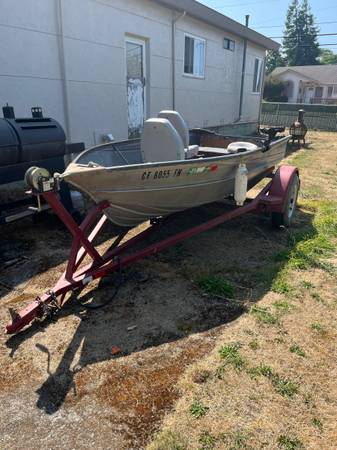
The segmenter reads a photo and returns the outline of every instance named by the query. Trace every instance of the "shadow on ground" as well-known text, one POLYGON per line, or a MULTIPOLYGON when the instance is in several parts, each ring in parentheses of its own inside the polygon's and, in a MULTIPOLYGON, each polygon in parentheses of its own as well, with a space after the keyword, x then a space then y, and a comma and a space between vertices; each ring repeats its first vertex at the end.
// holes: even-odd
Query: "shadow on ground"
MULTIPOLYGON (((42 343, 36 342, 36 351, 42 351, 46 356, 47 378, 37 391, 38 397, 37 406, 48 414, 54 414, 62 405, 69 391, 73 387, 75 375, 90 365, 115 358, 122 359, 127 355, 166 343, 176 341, 195 333, 208 331, 229 323, 237 318, 270 290, 273 279, 282 268, 284 263, 273 263, 273 255, 281 250, 291 251, 294 240, 289 239, 289 230, 272 230, 267 220, 258 216, 246 215, 198 236, 139 263, 123 273, 124 282, 115 297, 115 286, 120 283, 119 275, 112 275, 102 280, 90 290, 75 293, 56 319, 62 320, 74 315, 79 318, 79 323, 55 370, 51 372, 50 363, 55 355, 42 343), (195 283, 196 276, 201 273, 219 273, 235 287, 235 298, 231 300, 202 293, 195 283), (92 301, 96 305, 111 298, 111 302, 102 309, 89 310, 81 304, 92 301), (120 348, 122 353, 112 356, 112 346, 120 348), (79 357, 74 368, 74 360, 79 351, 79 357)), ((160 238, 184 226, 188 227, 217 213, 223 205, 211 205, 178 215, 167 228, 160 230, 160 238)), ((36 323, 19 334, 8 339, 7 344, 13 355, 23 342, 35 335, 35 342, 41 332, 48 329, 50 322, 46 321, 41 324, 36 323)), ((314 233, 309 214, 299 210, 296 218, 295 231, 314 233)))

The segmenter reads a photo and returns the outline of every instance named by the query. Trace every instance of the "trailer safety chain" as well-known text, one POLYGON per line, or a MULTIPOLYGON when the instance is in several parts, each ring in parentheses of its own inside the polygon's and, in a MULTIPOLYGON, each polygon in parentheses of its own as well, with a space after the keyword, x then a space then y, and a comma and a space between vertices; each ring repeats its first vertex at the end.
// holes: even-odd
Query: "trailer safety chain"
POLYGON ((49 318, 53 316, 57 311, 61 309, 57 301, 57 297, 53 291, 50 290, 45 293, 51 297, 51 299, 48 304, 42 301, 40 297, 38 296, 36 297, 36 301, 37 301, 41 309, 40 319, 47 317, 49 318))
POLYGON ((89 303, 85 303, 80 301, 80 305, 86 308, 87 309, 94 310, 98 309, 103 308, 109 304, 117 295, 121 287, 127 280, 124 276, 122 271, 122 267, 120 263, 120 258, 118 257, 114 259, 118 260, 118 282, 115 286, 115 289, 112 295, 108 297, 106 301, 102 303, 95 305, 93 305, 89 303))

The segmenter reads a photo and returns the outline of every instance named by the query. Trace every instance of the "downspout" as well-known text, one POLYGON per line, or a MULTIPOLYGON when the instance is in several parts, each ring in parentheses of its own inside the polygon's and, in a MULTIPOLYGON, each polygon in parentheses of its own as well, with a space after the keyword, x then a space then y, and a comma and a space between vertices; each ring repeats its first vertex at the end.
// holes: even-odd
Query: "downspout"
POLYGON ((260 103, 258 119, 258 128, 260 127, 260 123, 262 111, 262 106, 264 89, 266 78, 266 55, 263 62, 263 69, 262 76, 263 74, 261 89, 260 99, 260 103))
POLYGON ((68 87, 66 66, 65 57, 65 45, 64 41, 63 20, 63 0, 56 0, 57 8, 58 37, 59 58, 60 64, 61 78, 62 84, 63 106, 65 122, 67 141, 70 142, 72 141, 71 136, 71 127, 69 111, 69 100, 68 87))
POLYGON ((175 110, 176 108, 176 68, 175 57, 176 55, 175 46, 176 24, 178 21, 186 16, 186 11, 185 11, 178 16, 176 18, 174 17, 175 13, 173 11, 172 26, 172 109, 175 110))
MULTIPOLYGON (((245 76, 246 64, 247 44, 247 40, 245 37, 244 41, 243 56, 242 70, 241 79, 240 93, 239 110, 239 116, 236 122, 237 122, 241 121, 242 117, 243 100, 244 94, 244 88, 245 76)), ((249 15, 245 15, 245 26, 248 27, 249 25, 249 15)))

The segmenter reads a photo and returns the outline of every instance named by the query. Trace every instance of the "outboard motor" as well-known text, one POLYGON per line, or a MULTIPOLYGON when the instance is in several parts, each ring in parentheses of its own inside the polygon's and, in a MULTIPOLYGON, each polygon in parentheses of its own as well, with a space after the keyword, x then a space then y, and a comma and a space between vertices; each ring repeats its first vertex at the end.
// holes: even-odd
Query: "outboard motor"
POLYGON ((269 127, 265 128, 261 128, 260 127, 259 132, 268 136, 268 140, 270 141, 274 139, 278 133, 282 133, 285 131, 285 127, 269 127))

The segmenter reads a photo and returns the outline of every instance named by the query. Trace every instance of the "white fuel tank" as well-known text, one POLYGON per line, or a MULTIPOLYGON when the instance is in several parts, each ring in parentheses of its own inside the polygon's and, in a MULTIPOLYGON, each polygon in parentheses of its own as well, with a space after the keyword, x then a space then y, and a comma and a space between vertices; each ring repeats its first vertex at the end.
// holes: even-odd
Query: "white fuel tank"
POLYGON ((247 196, 248 180, 248 172, 247 168, 245 164, 240 164, 236 172, 235 181, 235 189, 234 196, 236 203, 239 207, 243 205, 245 201, 247 196))

